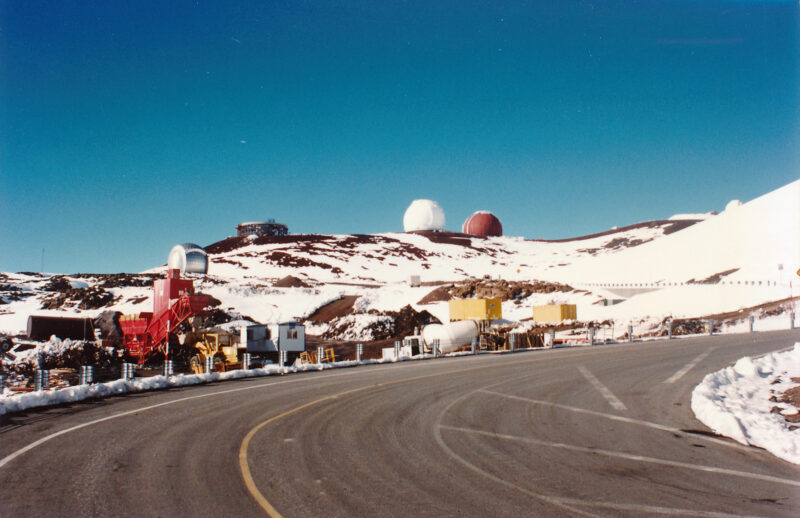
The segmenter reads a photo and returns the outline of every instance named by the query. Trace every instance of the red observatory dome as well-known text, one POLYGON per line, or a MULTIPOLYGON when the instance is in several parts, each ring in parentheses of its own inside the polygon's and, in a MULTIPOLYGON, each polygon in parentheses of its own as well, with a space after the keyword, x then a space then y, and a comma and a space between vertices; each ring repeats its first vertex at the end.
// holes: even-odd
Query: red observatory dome
POLYGON ((502 236, 502 223, 496 216, 489 212, 485 211, 477 211, 464 222, 462 229, 463 233, 481 237, 502 236))

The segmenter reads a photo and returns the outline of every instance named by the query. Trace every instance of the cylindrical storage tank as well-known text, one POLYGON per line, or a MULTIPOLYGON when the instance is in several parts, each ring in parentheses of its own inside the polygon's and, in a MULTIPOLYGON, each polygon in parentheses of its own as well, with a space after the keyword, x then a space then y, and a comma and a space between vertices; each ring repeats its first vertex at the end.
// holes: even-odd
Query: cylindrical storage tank
POLYGON ((429 349, 434 339, 439 339, 439 353, 445 353, 452 352, 462 347, 471 345, 472 339, 478 337, 478 328, 474 321, 457 321, 443 324, 430 324, 423 329, 422 334, 424 340, 429 349))
POLYGON ((406 232, 430 230, 433 231, 443 231, 445 226, 445 215, 443 210, 435 201, 424 199, 419 199, 413 201, 405 212, 403 220, 404 230, 406 232))
POLYGON ((462 233, 473 235, 480 237, 501 236, 503 231, 501 222, 493 213, 486 211, 477 211, 466 220, 462 227, 462 233))
POLYGON ((182 243, 184 244, 175 245, 170 252, 168 258, 168 269, 179 269, 181 273, 195 273, 206 274, 208 270, 208 259, 207 254, 203 248, 198 245, 191 243, 182 243))

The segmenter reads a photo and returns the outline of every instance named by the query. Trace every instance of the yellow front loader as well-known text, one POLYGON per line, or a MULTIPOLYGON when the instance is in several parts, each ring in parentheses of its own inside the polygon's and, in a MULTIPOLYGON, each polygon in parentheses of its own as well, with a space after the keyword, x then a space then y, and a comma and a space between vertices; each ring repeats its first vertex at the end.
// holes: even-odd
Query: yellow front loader
POLYGON ((197 353, 190 359, 190 364, 193 372, 197 374, 205 372, 205 366, 206 358, 214 358, 213 371, 226 371, 241 368, 241 354, 246 352, 246 346, 240 346, 238 336, 234 334, 225 332, 202 332, 194 346, 197 353))

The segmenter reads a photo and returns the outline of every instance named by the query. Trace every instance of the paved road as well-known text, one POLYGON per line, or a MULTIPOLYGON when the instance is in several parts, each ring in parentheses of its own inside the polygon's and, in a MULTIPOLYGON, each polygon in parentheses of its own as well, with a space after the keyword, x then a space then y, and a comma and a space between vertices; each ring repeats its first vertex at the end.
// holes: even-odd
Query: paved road
POLYGON ((692 416, 690 392, 705 374, 742 357, 780 349, 800 340, 800 333, 788 331, 457 358, 244 380, 115 398, 5 417, 0 423, 0 516, 262 516, 267 512, 289 516, 633 516, 662 514, 800 516, 800 468, 775 458, 763 450, 702 434, 706 429, 692 416))

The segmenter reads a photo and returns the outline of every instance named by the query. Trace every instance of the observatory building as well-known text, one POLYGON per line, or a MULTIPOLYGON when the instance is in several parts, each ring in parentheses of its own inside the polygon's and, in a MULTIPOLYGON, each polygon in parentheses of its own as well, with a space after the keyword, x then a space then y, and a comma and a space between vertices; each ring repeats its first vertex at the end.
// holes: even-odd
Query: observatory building
POLYGON ((207 254, 203 248, 198 245, 191 243, 183 243, 173 247, 169 254, 167 264, 170 270, 175 269, 179 270, 182 274, 189 273, 195 273, 206 274, 208 270, 208 259, 207 254))
POLYGON ((493 213, 486 211, 477 211, 466 220, 463 225, 462 230, 463 234, 468 234, 480 237, 501 236, 503 231, 501 222, 493 213))
POLYGON ((246 237, 251 235, 260 236, 283 236, 288 234, 288 229, 287 225, 281 223, 277 223, 274 219, 270 219, 265 222, 248 222, 240 223, 236 228, 238 237, 246 237))
POLYGON ((443 231, 445 226, 445 215, 443 210, 435 201, 424 199, 419 199, 413 201, 407 209, 404 215, 403 222, 405 232, 422 231, 443 231))

